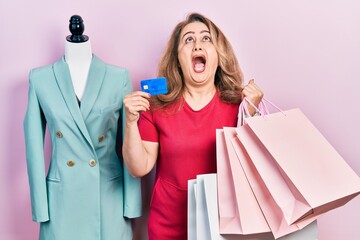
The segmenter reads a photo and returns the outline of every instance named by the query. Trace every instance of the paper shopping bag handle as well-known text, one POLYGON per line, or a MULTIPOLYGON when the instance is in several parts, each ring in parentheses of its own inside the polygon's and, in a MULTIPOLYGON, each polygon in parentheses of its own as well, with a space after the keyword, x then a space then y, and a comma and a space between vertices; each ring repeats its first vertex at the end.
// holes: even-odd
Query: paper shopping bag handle
POLYGON ((244 98, 239 107, 238 117, 238 121, 237 125, 239 126, 244 125, 246 116, 247 117, 250 116, 247 105, 246 106, 247 103, 251 105, 256 111, 255 115, 256 114, 262 116, 269 114, 269 111, 265 103, 265 102, 271 105, 275 108, 281 112, 285 115, 285 113, 277 106, 273 103, 267 99, 263 97, 261 101, 260 102, 258 107, 253 104, 247 97, 244 97, 244 98))

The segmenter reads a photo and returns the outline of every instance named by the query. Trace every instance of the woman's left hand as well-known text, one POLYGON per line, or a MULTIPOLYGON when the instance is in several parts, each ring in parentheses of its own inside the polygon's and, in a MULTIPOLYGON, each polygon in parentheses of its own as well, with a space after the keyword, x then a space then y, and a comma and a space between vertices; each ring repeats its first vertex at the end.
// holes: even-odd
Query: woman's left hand
MULTIPOLYGON (((260 88, 255 84, 254 79, 251 79, 248 84, 244 87, 242 91, 243 97, 245 97, 252 103, 256 106, 258 107, 264 95, 260 88)), ((256 113, 256 109, 249 104, 247 104, 250 115, 252 116, 256 113)))

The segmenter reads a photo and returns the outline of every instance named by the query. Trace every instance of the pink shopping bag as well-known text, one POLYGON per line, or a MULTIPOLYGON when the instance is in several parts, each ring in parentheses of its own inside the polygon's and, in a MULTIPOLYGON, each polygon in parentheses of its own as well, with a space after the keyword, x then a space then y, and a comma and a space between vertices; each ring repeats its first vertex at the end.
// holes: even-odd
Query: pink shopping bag
MULTIPOLYGON (((288 188, 288 193, 293 195, 295 201, 287 202, 288 197, 281 194, 274 194, 279 197, 278 204, 282 203, 282 208, 288 222, 290 224, 310 216, 320 214, 343 205, 360 193, 360 179, 357 175, 309 120, 299 109, 292 109, 292 110, 246 119, 246 122, 251 133, 261 144, 268 157, 268 167, 272 168, 278 177, 283 179, 288 188)), ((286 192, 283 190, 275 190, 277 185, 268 183, 269 190, 275 191, 286 192)), ((263 178, 269 178, 268 172, 265 168, 262 175, 263 178)))
POLYGON ((216 129, 216 143, 217 165, 217 177, 218 193, 219 215, 219 232, 225 234, 242 234, 242 229, 240 223, 240 219, 238 210, 236 206, 235 201, 234 183, 233 183, 230 169, 229 158, 226 147, 224 132, 225 131, 221 129, 216 129))
POLYGON ((217 161, 217 179, 218 191, 219 217, 219 232, 222 234, 252 234, 270 232, 270 229, 263 215, 256 199, 241 167, 240 163, 232 146, 231 139, 235 137, 235 128, 226 128, 222 129, 218 129, 216 133, 217 161))
MULTIPOLYGON (((217 130, 216 135, 217 161, 217 178, 218 190, 219 212, 219 225, 220 233, 225 234, 253 234, 269 232, 271 231, 263 215, 250 186, 242 169, 231 143, 231 139, 235 137, 236 133, 234 128, 225 127, 225 128, 217 130)), ((266 107, 262 102, 259 106, 260 113, 265 114, 269 113, 266 107)), ((239 111, 238 125, 242 125, 244 118, 239 111)))
MULTIPOLYGON (((311 218, 295 224, 289 225, 285 219, 281 209, 268 189, 266 184, 264 182, 247 151, 244 146, 240 141, 240 139, 248 138, 245 125, 236 129, 237 137, 232 139, 232 143, 236 153, 239 161, 245 173, 246 177, 248 181, 265 218, 275 238, 276 239, 297 231, 303 228, 313 222, 317 218, 311 218)), ((252 143, 255 150, 256 152, 256 143, 252 143)))
POLYGON ((249 234, 266 232, 270 232, 270 229, 262 212, 260 207, 243 170, 234 148, 232 144, 231 140, 236 137, 236 133, 235 128, 224 127, 224 134, 226 147, 230 169, 230 176, 232 177, 232 181, 234 185, 235 199, 234 199, 237 210, 239 215, 242 234, 249 234))
POLYGON ((345 204, 360 193, 360 179, 345 161, 299 109, 293 109, 288 111, 284 111, 245 119, 246 124, 236 130, 240 144, 245 150, 263 184, 262 188, 267 188, 269 195, 274 201, 287 224, 301 224, 313 219, 321 214, 345 204))

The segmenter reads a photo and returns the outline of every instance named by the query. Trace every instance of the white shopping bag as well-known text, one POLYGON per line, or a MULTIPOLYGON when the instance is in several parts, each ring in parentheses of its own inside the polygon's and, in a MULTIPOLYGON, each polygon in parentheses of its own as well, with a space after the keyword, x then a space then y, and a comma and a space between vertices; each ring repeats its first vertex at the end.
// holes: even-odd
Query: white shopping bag
POLYGON ((188 240, 195 240, 196 238, 196 199, 195 195, 196 183, 196 179, 192 179, 194 180, 188 180, 188 209, 187 220, 188 218, 187 226, 188 240))

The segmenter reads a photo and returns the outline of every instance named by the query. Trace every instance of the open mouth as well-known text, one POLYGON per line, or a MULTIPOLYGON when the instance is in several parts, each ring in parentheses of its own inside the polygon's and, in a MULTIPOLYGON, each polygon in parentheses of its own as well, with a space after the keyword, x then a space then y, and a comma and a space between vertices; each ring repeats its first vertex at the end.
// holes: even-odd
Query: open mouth
POLYGON ((194 56, 192 60, 193 62, 193 68, 196 73, 200 73, 204 71, 205 69, 206 61, 205 56, 201 55, 196 55, 198 56, 194 56))

